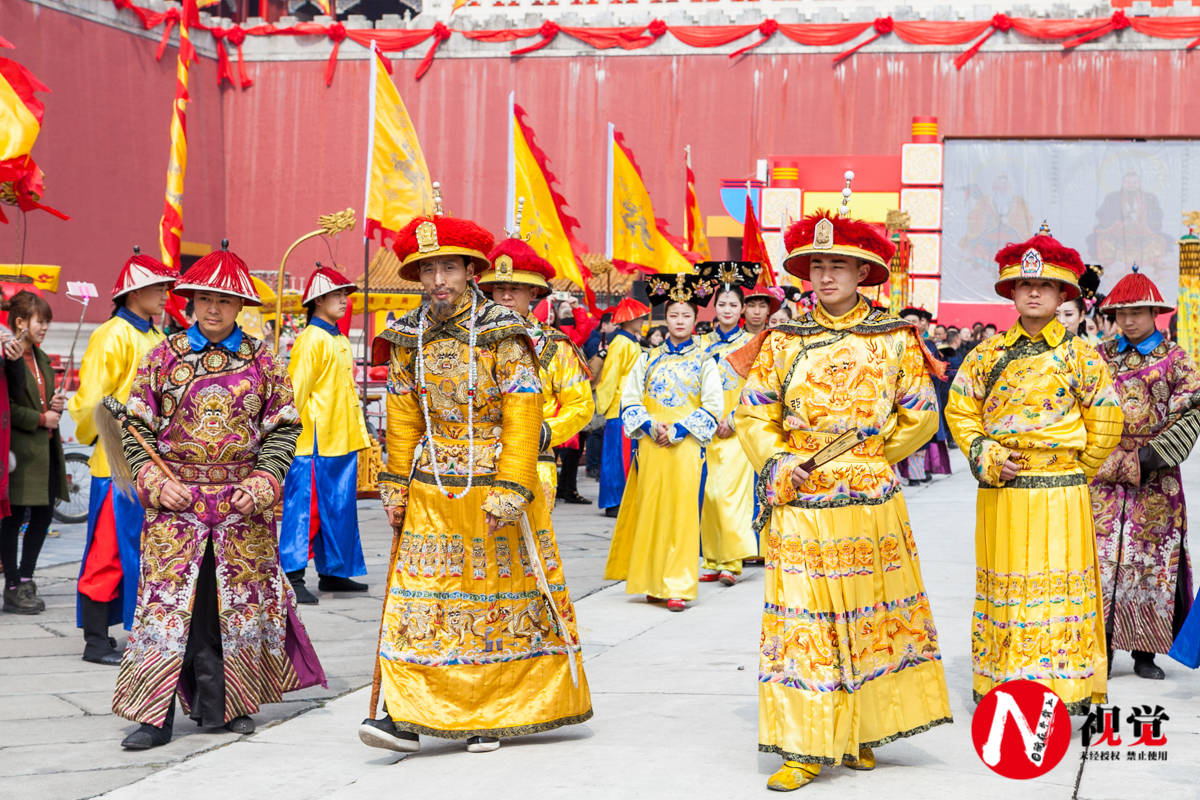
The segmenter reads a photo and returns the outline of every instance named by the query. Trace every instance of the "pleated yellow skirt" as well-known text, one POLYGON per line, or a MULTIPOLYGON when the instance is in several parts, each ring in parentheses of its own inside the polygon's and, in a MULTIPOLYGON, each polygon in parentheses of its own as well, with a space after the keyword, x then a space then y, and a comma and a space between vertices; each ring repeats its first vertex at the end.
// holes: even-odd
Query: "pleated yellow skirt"
POLYGON ((690 435, 675 446, 661 447, 648 438, 638 439, 636 459, 630 471, 615 528, 604 575, 608 580, 625 580, 627 594, 644 594, 659 598, 695 599, 698 593, 699 561, 700 488, 703 449, 690 435))
POLYGON ((921 579, 918 557, 902 495, 897 492, 879 504, 821 508, 775 507, 766 532, 765 604, 762 625, 759 683, 759 749, 805 763, 839 764, 846 755, 857 756, 860 746, 876 746, 951 721, 947 690, 930 605, 921 579))
POLYGON ((1106 701, 1107 666, 1103 611, 1093 519, 1088 486, 1082 484, 1041 488, 982 488, 978 491, 976 542, 976 595, 972 624, 973 689, 977 701, 999 683, 1019 679, 1032 679, 1054 690, 1073 714, 1086 713, 1090 704, 1106 701))
MULTIPOLYGON (((530 557, 517 526, 508 525, 489 537, 482 509, 487 487, 474 487, 463 499, 447 500, 434 486, 413 481, 396 565, 385 603, 379 654, 383 689, 389 715, 401 730, 447 738, 463 738, 475 735, 507 737, 538 732, 585 721, 592 715, 589 689, 576 646, 578 685, 573 684, 565 644, 539 591, 530 557)), ((544 490, 536 491, 528 513, 553 596, 574 641, 578 642, 574 610, 568 595, 544 490)))
POLYGON ((724 439, 713 439, 706 449, 706 475, 704 485, 704 498, 701 516, 701 546, 705 568, 713 570, 729 570, 738 574, 742 568, 742 559, 758 555, 758 544, 753 532, 753 498, 754 472, 737 438, 732 437, 724 439))

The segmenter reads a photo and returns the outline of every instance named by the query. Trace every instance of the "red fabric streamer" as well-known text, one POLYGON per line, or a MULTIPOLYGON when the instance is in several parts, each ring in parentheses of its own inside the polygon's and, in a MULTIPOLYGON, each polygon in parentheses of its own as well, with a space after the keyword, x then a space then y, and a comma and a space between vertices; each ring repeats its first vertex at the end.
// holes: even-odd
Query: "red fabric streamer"
POLYGON ((786 24, 780 25, 780 32, 793 41, 810 46, 826 46, 844 43, 856 38, 872 26, 872 22, 851 22, 845 23, 786 24))
POLYGON ((450 38, 451 34, 451 30, 441 22, 437 22, 434 26, 431 32, 434 40, 426 54, 420 63, 415 74, 415 79, 420 80, 429 69, 437 50, 443 42, 450 38))
POLYGON ((1110 33, 1131 27, 1131 22, 1123 11, 1118 10, 1114 12, 1108 23, 1090 32, 1063 43, 1063 49, 1071 49, 1087 42, 1097 39, 1110 33))
MULTIPOLYGON (((163 56, 169 40, 171 32, 180 19, 180 13, 178 8, 173 7, 163 14, 163 20, 165 23, 163 34, 156 52, 155 60, 160 60, 163 56)), ((153 26, 147 24, 146 28, 153 27, 153 26)))
POLYGON ((835 57, 833 64, 835 66, 847 59, 859 50, 867 45, 872 43, 883 36, 892 33, 895 27, 894 20, 890 17, 877 18, 872 24, 875 34, 866 40, 835 57))
POLYGON ((1011 19, 1005 15, 998 13, 993 17, 985 34, 973 45, 968 50, 956 57, 954 62, 957 70, 961 70, 966 63, 976 54, 991 35, 998 31, 1006 33, 1014 27, 1011 19))
POLYGON ((668 32, 668 27, 666 23, 660 19, 654 19, 647 27, 647 31, 649 35, 656 39, 660 38, 668 32))
POLYGON ((940 45, 963 44, 979 36, 991 27, 991 21, 896 21, 894 33, 904 42, 917 45, 940 45))
POLYGON ((348 30, 347 34, 349 39, 368 49, 373 40, 380 52, 389 53, 402 52, 422 43, 434 34, 434 29, 400 30, 365 29, 363 30, 348 30))
POLYGON ((324 76, 326 87, 331 86, 335 70, 341 42, 347 38, 347 34, 345 26, 339 22, 334 22, 328 26, 327 33, 329 39, 334 43, 325 69, 324 76))
POLYGON ((489 31, 459 31, 465 38, 475 41, 481 41, 491 43, 502 43, 539 34, 539 28, 526 28, 524 29, 508 29, 489 31))
POLYGON ((14 45, 6 39, 0 36, 0 48, 15 49, 14 45))
POLYGON ((557 24, 551 21, 547 20, 538 28, 538 34, 542 37, 539 41, 531 45, 514 50, 509 54, 515 56, 521 55, 541 49, 548 45, 557 35, 561 29, 557 24))
POLYGON ((608 49, 616 47, 627 50, 641 49, 654 43, 659 38, 652 35, 646 35, 647 25, 636 27, 596 27, 590 28, 568 27, 559 27, 560 32, 584 42, 595 49, 608 49))
POLYGON ((673 36, 681 42, 690 46, 706 48, 723 46, 752 33, 758 29, 758 25, 751 24, 732 26, 701 26, 673 27, 669 29, 673 36))
POLYGON ((771 38, 779 30, 779 24, 774 20, 769 19, 760 24, 756 29, 762 38, 756 42, 741 48, 729 54, 729 58, 736 58, 760 46, 771 38))

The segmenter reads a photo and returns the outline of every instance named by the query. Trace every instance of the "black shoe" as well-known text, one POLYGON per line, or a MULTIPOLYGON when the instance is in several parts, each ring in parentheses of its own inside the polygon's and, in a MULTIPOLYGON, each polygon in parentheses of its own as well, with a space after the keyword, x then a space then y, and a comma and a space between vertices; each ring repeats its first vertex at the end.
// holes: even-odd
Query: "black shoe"
POLYGON ((145 750, 164 745, 170 742, 172 737, 175 702, 173 697, 162 727, 156 727, 143 722, 138 729, 122 740, 121 746, 128 750, 145 750))
POLYGON ((228 731, 242 735, 246 735, 254 733, 256 726, 251 717, 245 715, 241 715, 233 719, 224 726, 228 731))
POLYGON ((500 747, 500 742, 498 738, 481 736, 472 736, 467 739, 467 748, 468 752, 477 753, 488 752, 496 750, 500 747))
POLYGON ((406 753, 417 752, 420 748, 419 736, 414 733, 397 729, 390 718, 379 720, 368 718, 360 723, 358 734, 360 741, 367 746, 376 747, 406 753))
POLYGON ((609 518, 616 518, 619 514, 619 506, 604 509, 605 516, 609 518))
POLYGON ((565 502, 569 504, 578 504, 582 505, 586 504, 590 505, 592 501, 582 496, 578 491, 576 491, 558 496, 565 502))
POLYGON ((353 580, 349 578, 332 576, 320 576, 318 586, 321 591, 340 592, 365 592, 369 588, 367 584, 353 580))
POLYGON ((93 656, 86 653, 82 656, 82 660, 92 663, 108 666, 120 666, 122 659, 122 654, 115 650, 113 650, 98 656, 93 656))
POLYGON ((319 604, 319 599, 312 593, 307 588, 302 577, 291 582, 292 588, 297 604, 319 604))
POLYGON ((1154 653, 1134 653, 1134 673, 1140 678, 1154 680, 1161 680, 1165 679, 1165 674, 1163 670, 1154 663, 1154 653))

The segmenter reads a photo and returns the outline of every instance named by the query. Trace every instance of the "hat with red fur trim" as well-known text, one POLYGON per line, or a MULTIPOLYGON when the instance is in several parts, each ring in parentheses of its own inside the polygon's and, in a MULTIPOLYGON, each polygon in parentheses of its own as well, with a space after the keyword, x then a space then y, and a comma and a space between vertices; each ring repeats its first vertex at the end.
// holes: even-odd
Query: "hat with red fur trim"
POLYGON ((477 282, 480 288, 489 295, 495 284, 512 284, 527 285, 534 288, 536 296, 541 297, 550 293, 549 280, 555 277, 555 270, 547 260, 539 255, 525 240, 518 238, 510 238, 502 241, 491 252, 488 257, 492 267, 478 278, 477 282))
POLYGON ((860 285, 869 286, 881 284, 889 280, 891 260, 896 248, 878 225, 821 210, 792 224, 785 233, 784 240, 789 255, 784 259, 784 268, 790 273, 804 280, 809 280, 810 263, 813 256, 834 255, 854 257, 866 263, 869 268, 868 274, 860 281, 860 285))
POLYGON ((133 255, 124 265, 114 285, 112 296, 114 300, 136 290, 159 284, 173 284, 179 279, 175 272, 153 257, 141 254, 139 247, 135 246, 133 255))
POLYGON ((1048 226, 1044 221, 1037 234, 1029 240, 1021 243, 1010 243, 996 254, 995 260, 999 268, 999 277, 995 284, 995 291, 1001 296, 1011 300, 1015 284, 1022 280, 1049 280, 1061 283, 1066 291, 1065 300, 1075 299, 1080 293, 1079 280, 1086 268, 1078 252, 1062 244, 1052 237, 1048 226))
POLYGON ((229 295, 243 299, 246 305, 261 306, 262 302, 255 288, 246 263, 239 257, 228 250, 229 242, 222 239, 221 249, 211 252, 200 259, 180 277, 173 291, 178 295, 188 298, 193 298, 195 292, 211 292, 229 295))
POLYGON ((774 314, 782 307, 785 296, 783 291, 777 287, 772 287, 760 282, 751 287, 747 288, 744 292, 744 301, 746 302, 759 299, 768 301, 769 306, 769 313, 774 314))
POLYGON ((430 216, 419 216, 410 221, 396 236, 392 249, 401 261, 400 276, 406 280, 419 281, 418 262, 426 259, 456 255, 465 257, 475 274, 491 267, 486 254, 494 248, 494 236, 485 229, 472 221, 438 214, 430 216))
POLYGON ((356 285, 340 272, 331 268, 322 266, 317 262, 317 268, 311 276, 307 284, 303 298, 302 304, 306 305, 327 294, 343 289, 356 289, 356 285))
POLYGON ((1140 272, 1137 266, 1133 264, 1131 273, 1120 279, 1100 304, 1100 312, 1114 312, 1119 309, 1148 308, 1156 314, 1169 313, 1175 309, 1166 303, 1160 291, 1150 278, 1140 272))

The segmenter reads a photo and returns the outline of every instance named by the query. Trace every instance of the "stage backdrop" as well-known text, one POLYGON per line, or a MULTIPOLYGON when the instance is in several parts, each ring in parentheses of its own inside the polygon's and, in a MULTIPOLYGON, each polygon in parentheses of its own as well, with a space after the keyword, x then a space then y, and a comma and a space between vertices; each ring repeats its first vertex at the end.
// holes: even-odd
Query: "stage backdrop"
POLYGON ((1177 238, 1182 234, 1181 212, 1200 208, 1200 140, 952 140, 945 146, 945 173, 942 300, 950 302, 982 302, 998 300, 992 289, 997 269, 992 257, 1006 243, 1028 239, 1045 219, 1056 239, 1080 251, 1085 263, 1099 263, 1105 268, 1100 291, 1105 292, 1135 263, 1156 282, 1170 303, 1176 301, 1178 274, 1177 238))

